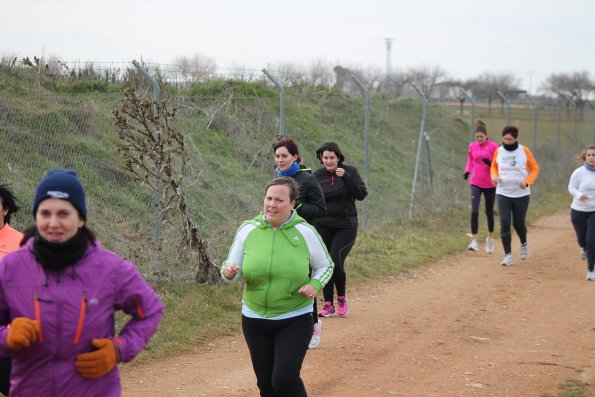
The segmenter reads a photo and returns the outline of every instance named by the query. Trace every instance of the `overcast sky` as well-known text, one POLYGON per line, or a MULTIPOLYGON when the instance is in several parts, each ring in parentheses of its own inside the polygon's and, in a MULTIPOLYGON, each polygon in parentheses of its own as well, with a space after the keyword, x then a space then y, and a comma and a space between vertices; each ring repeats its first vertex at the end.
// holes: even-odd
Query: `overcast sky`
POLYGON ((422 66, 440 66, 455 78, 466 79, 488 72, 511 72, 521 79, 521 86, 535 94, 542 81, 551 74, 588 70, 595 79, 595 0, 506 0, 492 1, 468 0, 231 0, 1 0, 0 55, 35 56, 57 56, 66 61, 84 61, 119 62, 142 58, 146 61, 171 64, 177 56, 191 56, 198 54, 214 58, 219 68, 246 66, 257 70, 281 62, 292 62, 306 66, 317 60, 345 66, 386 68, 385 38, 392 38, 391 67, 393 71, 422 66))

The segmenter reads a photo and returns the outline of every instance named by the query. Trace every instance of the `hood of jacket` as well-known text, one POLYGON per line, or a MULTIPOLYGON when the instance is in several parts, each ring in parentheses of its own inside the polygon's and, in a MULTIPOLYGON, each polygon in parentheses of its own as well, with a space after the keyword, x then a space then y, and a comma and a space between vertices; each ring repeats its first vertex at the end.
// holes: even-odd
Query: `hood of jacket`
MULTIPOLYGON (((290 242, 293 245, 297 245, 295 238, 295 234, 298 233, 295 229, 295 225, 301 223, 306 222, 302 217, 298 215, 296 210, 292 210, 290 218, 284 223, 277 228, 290 242)), ((267 221, 263 210, 261 213, 251 220, 251 223, 258 228, 263 229, 274 229, 274 227, 267 221)))

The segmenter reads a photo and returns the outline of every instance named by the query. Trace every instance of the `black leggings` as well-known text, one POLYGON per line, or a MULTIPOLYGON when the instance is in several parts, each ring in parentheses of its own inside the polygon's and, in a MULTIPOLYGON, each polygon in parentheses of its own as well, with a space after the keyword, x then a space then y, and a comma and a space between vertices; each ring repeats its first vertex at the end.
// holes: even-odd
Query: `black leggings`
POLYGON ((512 219, 512 224, 522 244, 526 243, 527 239, 527 230, 525 221, 530 199, 530 195, 519 197, 509 197, 498 194, 497 197, 500 221, 500 231, 502 243, 505 254, 511 254, 511 217, 512 219))
POLYGON ((471 233, 475 235, 478 233, 479 214, 479 210, 481 195, 483 193, 485 200, 485 210, 488 227, 488 232, 492 233, 494 230, 494 216, 495 188, 483 188, 473 185, 470 186, 471 210, 471 233))
POLYGON ((334 289, 336 286, 337 296, 345 296, 346 292, 346 272, 344 266, 346 258, 354 244, 357 236, 357 228, 338 229, 322 225, 317 225, 316 227, 325 244, 334 264, 334 268, 332 277, 323 289, 324 298, 325 302, 333 302, 334 294, 334 289))
POLYGON ((256 319, 247 317, 242 315, 242 325, 243 333, 249 349, 252 363, 261 397, 307 397, 306 389, 300 375, 301 369, 312 335, 313 322, 312 313, 281 320, 256 319))
POLYGON ((0 359, 0 392, 2 395, 9 396, 10 383, 11 363, 12 357, 4 357, 0 359))
POLYGON ((571 221, 575 230, 578 245, 587 250, 588 271, 594 271, 595 267, 595 212, 584 212, 571 209, 571 221))

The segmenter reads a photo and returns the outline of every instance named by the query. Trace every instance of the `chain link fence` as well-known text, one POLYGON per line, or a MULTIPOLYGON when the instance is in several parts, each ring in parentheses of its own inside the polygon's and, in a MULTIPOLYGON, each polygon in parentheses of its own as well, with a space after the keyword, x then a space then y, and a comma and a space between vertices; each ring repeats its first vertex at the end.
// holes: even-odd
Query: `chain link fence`
MULTIPOLYGON (((112 113, 123 101, 123 93, 88 94, 64 93, 31 95, 18 92, 13 94, 0 94, 0 154, 4 164, 0 171, 0 181, 11 185, 23 210, 13 218, 14 227, 22 229, 32 222, 31 203, 35 186, 48 168, 76 169, 88 192, 89 224, 97 233, 102 244, 135 262, 145 275, 154 275, 157 256, 155 249, 155 194, 137 181, 123 168, 118 150, 119 140, 112 113)), ((170 89, 162 98, 176 110, 175 128, 184 134, 189 161, 183 186, 191 213, 199 233, 209 244, 209 251, 216 263, 220 263, 240 222, 257 214, 261 207, 264 185, 274 176, 274 159, 272 149, 279 127, 279 97, 274 95, 237 96, 232 91, 226 96, 183 96, 170 89)), ((466 208, 468 203, 468 187, 461 177, 465 164, 469 138, 470 109, 453 104, 431 104, 427 111, 426 140, 420 166, 419 186, 412 197, 412 182, 422 111, 420 101, 411 99, 399 100, 373 97, 369 136, 370 170, 367 182, 369 189, 367 220, 369 228, 381 228, 387 222, 406 221, 411 201, 418 216, 466 208)), ((538 117, 530 103, 516 103, 511 108, 475 106, 474 117, 486 121, 491 138, 498 142, 506 116, 521 130, 520 142, 532 148, 543 171, 533 191, 538 196, 543 189, 565 186, 576 153, 594 138, 593 110, 561 109, 545 102, 538 104, 538 117)), ((316 170, 320 165, 315 156, 315 149, 325 141, 336 140, 344 149, 348 164, 356 165, 363 177, 364 161, 364 104, 361 96, 347 96, 324 90, 287 96, 286 135, 298 143, 304 164, 316 170)), ((159 257, 165 272, 158 276, 185 280, 194 278, 196 266, 185 262, 180 252, 175 220, 160 223, 163 250, 159 257)), ((140 78, 138 82, 148 102, 152 96, 140 78)))

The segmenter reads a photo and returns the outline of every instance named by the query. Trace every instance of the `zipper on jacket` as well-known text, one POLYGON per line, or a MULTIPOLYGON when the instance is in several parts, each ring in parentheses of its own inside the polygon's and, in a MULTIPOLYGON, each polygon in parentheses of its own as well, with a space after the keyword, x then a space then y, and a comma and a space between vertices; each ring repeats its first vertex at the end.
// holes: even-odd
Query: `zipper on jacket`
MULTIPOLYGON (((62 355, 61 348, 62 346, 63 320, 64 293, 62 285, 60 282, 60 273, 58 273, 58 279, 56 285, 56 301, 57 305, 56 310, 56 318, 57 322, 56 333, 56 339, 54 355, 54 360, 58 361, 58 362, 62 360, 62 355)), ((59 396, 57 392, 59 380, 60 379, 59 366, 54 364, 53 369, 52 388, 53 396, 59 396)))
POLYGON ((78 344, 81 336, 84 323, 85 315, 88 310, 88 303, 87 305, 88 300, 87 293, 83 291, 83 297, 82 297, 80 313, 75 336, 73 340, 73 344, 78 344))
POLYGON ((270 288, 272 281, 272 274, 271 274, 275 248, 275 242, 277 234, 277 228, 273 228, 273 239, 270 259, 269 264, 268 274, 269 276, 269 280, 265 296, 265 309, 264 313, 266 318, 266 316, 268 312, 268 304, 270 288))
POLYGON ((34 300, 35 320, 37 321, 38 327, 38 341, 41 343, 45 342, 44 341, 44 336, 42 330, 42 326, 40 308, 40 300, 41 300, 37 292, 35 292, 34 295, 34 300))

